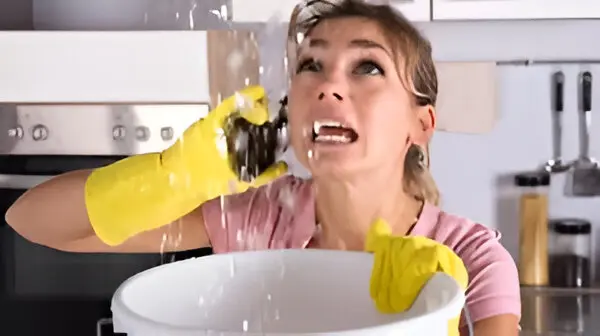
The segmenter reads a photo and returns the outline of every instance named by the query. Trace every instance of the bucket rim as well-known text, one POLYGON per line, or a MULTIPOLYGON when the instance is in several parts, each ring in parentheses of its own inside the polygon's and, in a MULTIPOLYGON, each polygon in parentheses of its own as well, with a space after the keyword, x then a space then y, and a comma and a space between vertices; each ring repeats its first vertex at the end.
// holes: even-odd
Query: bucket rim
MULTIPOLYGON (((166 268, 179 267, 185 264, 227 257, 233 257, 237 255, 282 253, 287 254, 308 253, 351 256, 361 258, 373 258, 371 253, 356 251, 322 250, 310 249, 270 249, 272 250, 249 251, 242 251, 218 254, 193 258, 157 266, 134 275, 122 283, 115 292, 111 301, 112 318, 122 324, 129 324, 133 322, 139 325, 143 325, 144 329, 156 332, 182 332, 234 333, 233 331, 223 330, 203 329, 196 327, 175 325, 165 322, 157 322, 136 312, 124 303, 123 297, 126 290, 140 278, 162 271, 166 268)), ((382 331, 391 327, 400 327, 407 324, 420 324, 423 320, 438 319, 449 320, 454 317, 452 311, 460 312, 465 304, 465 295, 456 281, 446 273, 438 272, 433 275, 423 288, 433 281, 440 281, 453 282, 455 287, 454 295, 446 305, 432 310, 426 315, 407 317, 379 325, 345 330, 307 333, 278 332, 274 333, 244 333, 248 336, 257 335, 265 336, 274 335, 288 335, 321 336, 335 334, 341 336, 355 334, 362 331, 375 332, 382 331)), ((415 302, 420 299, 420 293, 415 302)))

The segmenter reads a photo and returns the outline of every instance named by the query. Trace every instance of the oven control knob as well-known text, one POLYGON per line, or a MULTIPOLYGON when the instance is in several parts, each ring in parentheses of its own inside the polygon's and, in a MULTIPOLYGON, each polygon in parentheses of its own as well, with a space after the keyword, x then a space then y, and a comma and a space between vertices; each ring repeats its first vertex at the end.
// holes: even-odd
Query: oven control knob
POLYGON ((18 126, 14 128, 8 130, 8 136, 12 138, 22 139, 24 134, 23 129, 21 126, 18 126))
POLYGON ((172 127, 164 127, 162 128, 161 129, 161 136, 164 141, 168 141, 172 140, 174 135, 174 131, 172 127))
POLYGON ((149 140, 150 136, 150 131, 148 127, 142 126, 140 126, 135 129, 136 134, 136 139, 139 141, 145 141, 149 140))
POLYGON ((113 128, 112 133, 114 141, 115 140, 124 140, 126 136, 126 128, 123 126, 119 125, 114 127, 113 128))
POLYGON ((32 129, 32 136, 34 141, 42 141, 47 139, 48 138, 48 134, 49 132, 47 127, 43 125, 39 124, 35 125, 32 129))

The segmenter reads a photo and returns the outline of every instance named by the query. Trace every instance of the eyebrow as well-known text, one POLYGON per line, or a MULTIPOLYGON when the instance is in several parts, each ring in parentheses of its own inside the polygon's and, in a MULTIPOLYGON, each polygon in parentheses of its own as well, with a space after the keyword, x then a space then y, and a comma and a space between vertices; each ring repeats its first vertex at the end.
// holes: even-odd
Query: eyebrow
MULTIPOLYGON (((354 48, 373 49, 373 48, 382 50, 389 54, 388 50, 380 44, 374 41, 366 39, 355 39, 349 42, 349 46, 354 48)), ((330 43, 323 39, 317 39, 311 38, 309 41, 309 47, 316 47, 325 48, 329 47, 330 43)))

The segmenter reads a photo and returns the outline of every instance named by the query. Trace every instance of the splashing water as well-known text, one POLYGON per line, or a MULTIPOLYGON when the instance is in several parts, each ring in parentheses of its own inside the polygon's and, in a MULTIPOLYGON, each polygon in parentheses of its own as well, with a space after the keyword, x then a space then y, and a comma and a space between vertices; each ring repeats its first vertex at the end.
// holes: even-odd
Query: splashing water
MULTIPOLYGON (((175 0, 163 0, 150 3, 144 15, 144 21, 150 29, 183 30, 191 30, 202 29, 198 23, 210 23, 210 21, 217 21, 219 25, 226 25, 234 34, 232 24, 229 20, 230 13, 227 6, 222 4, 215 8, 207 8, 215 5, 215 1, 207 1, 191 0, 187 1, 175 0), (203 15, 206 11, 212 19, 204 19, 208 22, 197 22, 195 17, 208 17, 203 15)), ((183 222, 179 220, 168 225, 160 240, 160 259, 163 264, 175 261, 175 255, 170 253, 178 250, 182 241, 183 233, 183 222)), ((230 53, 227 57, 227 65, 230 73, 239 73, 244 63, 244 55, 248 54, 249 47, 246 43, 245 48, 241 48, 230 53)), ((169 176, 171 185, 183 186, 184 192, 196 192, 190 189, 191 185, 190 181, 191 177, 189 174, 180 173, 169 176)), ((216 142, 220 152, 227 153, 227 145, 221 129, 221 141, 216 142)), ((248 106, 247 98, 239 96, 239 106, 248 106)), ((217 104, 224 98, 222 93, 218 92, 217 104)), ((251 82, 248 77, 242 81, 247 85, 251 82)), ((225 228, 225 215, 223 215, 223 228, 225 228)), ((183 145, 183 139, 180 139, 179 145, 183 145)), ((226 206, 223 199, 222 207, 226 206)))
POLYGON ((287 75, 287 58, 285 37, 281 36, 286 29, 279 20, 277 16, 273 16, 266 24, 264 28, 259 34, 258 40, 261 47, 261 63, 269 66, 262 66, 261 82, 265 89, 270 102, 269 107, 272 119, 279 110, 279 102, 287 93, 289 87, 289 83, 287 75))
POLYGON ((229 16, 228 10, 226 5, 221 5, 219 9, 214 9, 209 11, 209 13, 215 16, 218 20, 227 24, 231 27, 231 22, 228 20, 229 16))
POLYGON ((180 245, 182 241, 183 233, 183 229, 182 220, 180 219, 168 225, 166 233, 163 233, 160 247, 161 263, 162 264, 170 263, 175 261, 175 254, 169 254, 168 252, 176 251, 180 245))
MULTIPOLYGON (((261 66, 257 70, 267 94, 271 120, 279 109, 279 101, 286 95, 289 85, 288 69, 290 61, 286 54, 287 40, 280 35, 286 30, 276 15, 257 33, 257 38, 253 35, 243 43, 234 43, 234 48, 222 57, 225 61, 224 77, 229 81, 225 86, 232 84, 245 86, 253 84, 250 77, 243 75, 249 58, 257 56, 252 54, 257 42, 260 46, 261 66)), ((152 28, 187 30, 203 29, 202 22, 197 22, 196 17, 205 17, 202 12, 209 13, 211 18, 223 25, 231 31, 231 37, 234 41, 238 36, 230 19, 230 13, 226 5, 221 5, 217 8, 206 9, 206 4, 199 0, 191 1, 184 7, 176 6, 172 0, 164 0, 153 4, 154 8, 145 14, 144 20, 149 24, 160 22, 152 28), (166 13, 171 15, 169 23, 159 18, 166 13)), ((293 214, 296 201, 292 186, 279 190, 270 184, 261 190, 271 204, 265 220, 271 223, 279 215, 275 205, 279 204, 283 211, 293 214)), ((268 248, 272 233, 262 226, 239 230, 235 233, 235 246, 230 246, 231 249, 244 250, 254 250, 268 248)), ((160 242, 161 263, 175 262, 175 255, 168 252, 179 250, 184 233, 182 220, 178 220, 167 226, 160 242)), ((261 295, 264 299, 256 303, 256 309, 260 315, 259 323, 264 323, 280 319, 275 294, 263 287, 261 295)), ((229 230, 228 219, 232 218, 227 196, 221 196, 219 200, 221 208, 221 230, 229 230)), ((253 325, 255 320, 250 318, 240 321, 240 327, 245 332, 263 329, 261 325, 253 325)), ((238 92, 235 95, 238 109, 243 110, 254 104, 238 92)), ((200 295, 198 302, 199 313, 210 314, 211 303, 200 295)), ((188 175, 180 174, 185 178, 175 179, 175 173, 170 182, 173 185, 177 184, 191 187, 188 175)), ((230 95, 226 88, 216 93, 216 101, 212 102, 213 107, 230 95)), ((222 140, 217 143, 222 154, 228 152, 223 130, 220 130, 222 140)), ((237 266, 232 257, 229 272, 230 279, 236 278, 237 266)), ((219 293, 227 290, 225 283, 213 289, 219 293)), ((307 39, 299 33, 297 44, 305 43, 307 39)), ((281 277, 285 276, 285 264, 282 259, 281 268, 281 277)), ((252 197, 259 197, 258 192, 252 197)), ((185 192, 195 192, 193 189, 185 192)), ((251 198, 250 203, 256 200, 251 198)))
POLYGON ((233 72, 241 71, 239 70, 243 67, 244 60, 244 55, 243 51, 237 50, 233 52, 227 57, 227 65, 229 69, 233 72))
MULTIPOLYGON (((259 70, 262 84, 268 96, 270 116, 272 120, 279 108, 279 100, 285 96, 289 86, 287 74, 289 63, 286 53, 286 39, 280 34, 286 30, 277 19, 271 19, 258 34, 262 65, 259 70)), ((282 189, 273 187, 273 184, 268 184, 259 191, 255 191, 247 202, 251 204, 268 201, 271 205, 262 220, 269 222, 275 221, 282 210, 290 214, 294 213, 296 200, 293 190, 295 186, 286 186, 282 189)), ((241 322, 241 330, 245 332, 260 332, 264 325, 280 319, 278 303, 270 289, 263 286, 258 300, 252 310, 257 315, 254 320, 250 316, 241 322)), ((271 233, 266 226, 248 226, 236 224, 242 227, 235 232, 235 246, 230 246, 231 249, 240 250, 255 250, 269 248, 270 246, 285 247, 282 242, 271 244, 271 233)), ((239 49, 227 56, 228 71, 239 71, 243 66, 246 58, 247 50, 239 49)), ((221 229, 229 230, 228 219, 234 218, 230 212, 229 205, 230 199, 226 196, 220 198, 221 211, 221 229)), ((236 265, 233 257, 230 266, 230 277, 234 278, 236 274, 236 265)), ((238 106, 243 108, 247 105, 248 101, 238 94, 238 106)), ((285 263, 282 259, 281 266, 281 276, 285 277, 285 263)), ((253 217, 252 213, 234 217, 240 219, 253 217)), ((255 280, 263 282, 260 278, 255 280)), ((254 211, 251 207, 250 211, 254 211)))

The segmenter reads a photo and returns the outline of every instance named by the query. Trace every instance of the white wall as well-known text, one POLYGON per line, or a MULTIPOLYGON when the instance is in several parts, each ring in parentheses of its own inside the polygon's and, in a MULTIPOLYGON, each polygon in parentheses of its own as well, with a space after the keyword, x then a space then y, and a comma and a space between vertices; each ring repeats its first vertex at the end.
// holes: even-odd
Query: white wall
MULTIPOLYGON (((463 215, 500 230, 504 233, 504 245, 515 255, 518 248, 518 216, 514 196, 516 188, 512 187, 512 175, 516 172, 534 169, 551 157, 551 124, 550 75, 557 67, 502 67, 498 79, 501 84, 501 98, 500 116, 497 126, 490 134, 475 136, 437 132, 432 142, 432 170, 443 194, 443 207, 448 211, 463 215)), ((553 177, 550 190, 550 216, 582 217, 592 221, 596 229, 600 229, 600 198, 588 199, 574 199, 563 196, 564 184, 564 174, 553 177)), ((567 81, 565 89, 566 95, 564 118, 564 159, 576 159, 578 148, 578 120, 576 83, 578 72, 585 67, 573 65, 561 67, 567 81)), ((592 70, 599 83, 593 87, 595 100, 600 100, 600 66, 586 68, 592 70)), ((591 148, 592 155, 600 158, 600 139, 597 135, 592 141, 591 148)), ((594 118, 599 122, 593 123, 592 134, 600 134, 600 118, 594 118)))
MULTIPOLYGON (((440 60, 506 60, 521 59, 544 60, 590 60, 599 64, 564 64, 525 67, 519 66, 498 66, 498 76, 500 101, 498 122, 494 130, 488 134, 475 136, 462 134, 436 133, 432 142, 432 171, 443 194, 443 208, 447 211, 471 218, 488 226, 499 229, 503 234, 503 243, 514 257, 518 257, 518 210, 516 202, 517 189, 512 185, 514 173, 537 168, 551 157, 551 99, 550 76, 554 71, 562 70, 566 75, 563 144, 563 156, 566 161, 576 159, 578 151, 577 74, 583 70, 591 70, 596 79, 593 88, 593 108, 598 105, 600 98, 600 45, 591 42, 600 29, 600 20, 550 20, 544 21, 426 23, 419 26, 433 42, 435 59, 440 60)), ((580 217, 592 221, 597 247, 600 239, 600 198, 585 199, 565 197, 563 192, 565 179, 564 173, 553 177, 550 190, 550 217, 580 217)), ((592 133, 591 156, 600 157, 600 119, 593 114, 592 133)))

